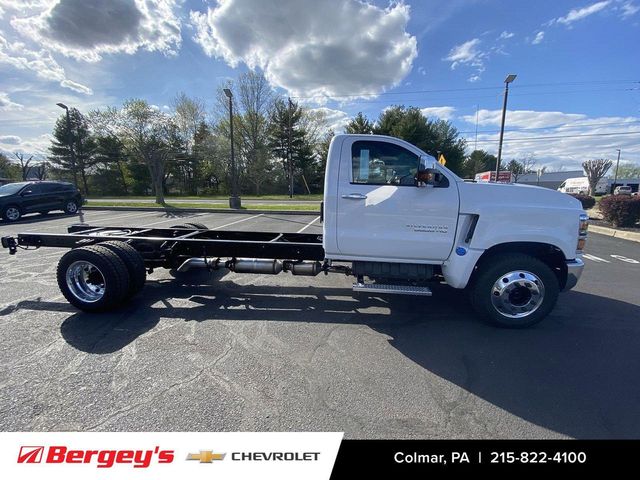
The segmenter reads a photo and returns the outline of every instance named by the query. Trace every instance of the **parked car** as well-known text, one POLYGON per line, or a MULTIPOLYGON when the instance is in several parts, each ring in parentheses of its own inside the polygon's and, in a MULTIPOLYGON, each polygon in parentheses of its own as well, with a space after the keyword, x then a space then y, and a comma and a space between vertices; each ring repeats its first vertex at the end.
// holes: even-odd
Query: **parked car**
POLYGON ((631 186, 617 186, 614 190, 614 195, 630 195, 632 194, 632 190, 631 186))
POLYGON ((0 187, 0 215, 5 220, 10 222, 19 220, 24 215, 30 213, 38 213, 45 214, 54 210, 61 210, 68 214, 76 214, 82 203, 82 197, 78 189, 71 183, 52 181, 29 181, 6 184, 0 187))

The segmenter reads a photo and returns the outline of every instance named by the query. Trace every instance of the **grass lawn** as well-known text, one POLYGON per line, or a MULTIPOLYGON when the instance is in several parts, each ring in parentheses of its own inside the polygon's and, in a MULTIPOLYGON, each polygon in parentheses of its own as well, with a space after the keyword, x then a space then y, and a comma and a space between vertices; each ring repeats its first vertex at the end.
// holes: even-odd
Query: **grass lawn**
MULTIPOLYGON (((313 194, 309 195, 294 195, 293 199, 290 199, 288 195, 266 195, 262 196, 248 195, 243 195, 240 197, 244 200, 269 200, 288 201, 292 200, 299 201, 320 201, 324 198, 322 194, 313 194)), ((168 196, 164 198, 169 202, 172 200, 226 200, 230 197, 227 195, 218 195, 216 196, 168 196)), ((106 197, 91 196, 99 200, 106 199, 139 200, 155 200, 155 196, 104 196, 106 197)))
MULTIPOLYGON (((86 202, 86 206, 107 207, 155 207, 179 210, 180 209, 206 208, 229 209, 228 202, 212 203, 202 203, 194 202, 174 204, 168 203, 163 206, 155 203, 130 201, 126 202, 111 202, 107 200, 90 200, 86 202)), ((290 210, 299 211, 320 212, 319 205, 280 204, 252 204, 243 202, 242 209, 263 210, 267 211, 280 210, 290 210)))

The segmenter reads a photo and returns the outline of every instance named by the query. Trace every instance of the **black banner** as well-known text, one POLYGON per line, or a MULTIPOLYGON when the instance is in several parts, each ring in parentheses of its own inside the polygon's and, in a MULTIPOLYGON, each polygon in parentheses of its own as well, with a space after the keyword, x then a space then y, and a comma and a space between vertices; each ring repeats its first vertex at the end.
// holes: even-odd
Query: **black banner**
POLYGON ((353 472, 357 472, 358 478, 381 478, 385 475, 401 479, 425 478, 425 474, 440 473, 465 473, 483 471, 489 473, 518 472, 551 472, 574 473, 617 471, 626 467, 631 471, 637 471, 640 441, 632 440, 609 441, 603 440, 344 440, 341 444, 331 478, 333 480, 354 478, 353 472))

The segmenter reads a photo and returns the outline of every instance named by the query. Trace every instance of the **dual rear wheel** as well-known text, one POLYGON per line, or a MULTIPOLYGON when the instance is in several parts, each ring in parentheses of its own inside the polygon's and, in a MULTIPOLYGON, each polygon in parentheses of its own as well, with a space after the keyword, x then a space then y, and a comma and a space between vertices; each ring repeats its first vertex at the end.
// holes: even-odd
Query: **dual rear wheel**
POLYGON ((143 258, 131 245, 120 241, 108 241, 96 245, 77 248, 69 251, 60 260, 57 270, 57 279, 60 290, 69 302, 81 310, 89 312, 96 312, 110 310, 137 294, 143 288, 146 278, 146 272, 143 258))

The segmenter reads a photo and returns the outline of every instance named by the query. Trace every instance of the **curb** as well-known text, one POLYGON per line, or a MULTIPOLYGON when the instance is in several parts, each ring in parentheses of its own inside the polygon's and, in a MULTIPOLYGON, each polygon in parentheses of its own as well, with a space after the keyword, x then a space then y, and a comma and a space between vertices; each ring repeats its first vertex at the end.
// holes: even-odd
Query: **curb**
POLYGON ((600 234, 632 241, 636 242, 640 242, 640 233, 613 229, 611 228, 594 225, 589 225, 589 232, 597 233, 600 234))
POLYGON ((147 211, 151 212, 155 211, 166 212, 199 213, 197 212, 214 213, 241 214, 273 214, 296 215, 320 215, 320 211, 312 210, 271 210, 249 209, 236 210, 228 209, 202 208, 172 208, 150 207, 137 207, 115 206, 105 207, 107 206, 83 206, 81 210, 112 211, 147 211))

